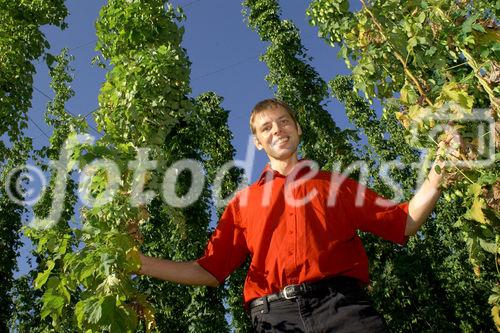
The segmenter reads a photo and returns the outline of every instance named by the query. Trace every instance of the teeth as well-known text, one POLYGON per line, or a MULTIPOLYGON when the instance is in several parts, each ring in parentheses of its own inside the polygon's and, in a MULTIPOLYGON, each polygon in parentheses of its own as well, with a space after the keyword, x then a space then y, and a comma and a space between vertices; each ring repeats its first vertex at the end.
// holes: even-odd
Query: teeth
POLYGON ((286 142, 290 139, 287 137, 283 137, 277 140, 278 143, 286 142))

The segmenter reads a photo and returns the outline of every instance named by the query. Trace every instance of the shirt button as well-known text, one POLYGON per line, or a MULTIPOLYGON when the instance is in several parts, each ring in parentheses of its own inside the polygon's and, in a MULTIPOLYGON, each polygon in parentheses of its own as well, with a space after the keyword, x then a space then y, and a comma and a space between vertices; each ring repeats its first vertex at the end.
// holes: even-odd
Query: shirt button
POLYGON ((289 231, 288 232, 289 235, 293 235, 293 231, 291 230, 289 231))
POLYGON ((293 251, 289 251, 288 254, 290 256, 294 255, 293 254, 293 251))

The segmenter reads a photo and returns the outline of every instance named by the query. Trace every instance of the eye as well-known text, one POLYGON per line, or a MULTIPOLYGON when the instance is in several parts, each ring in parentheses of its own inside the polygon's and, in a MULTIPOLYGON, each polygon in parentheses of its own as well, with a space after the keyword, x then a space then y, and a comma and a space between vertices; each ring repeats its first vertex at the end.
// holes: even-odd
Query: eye
POLYGON ((264 127, 260 130, 263 132, 267 132, 272 128, 269 126, 265 126, 267 127, 264 127))
POLYGON ((288 125, 289 124, 289 120, 287 119, 283 119, 281 122, 282 125, 288 125))

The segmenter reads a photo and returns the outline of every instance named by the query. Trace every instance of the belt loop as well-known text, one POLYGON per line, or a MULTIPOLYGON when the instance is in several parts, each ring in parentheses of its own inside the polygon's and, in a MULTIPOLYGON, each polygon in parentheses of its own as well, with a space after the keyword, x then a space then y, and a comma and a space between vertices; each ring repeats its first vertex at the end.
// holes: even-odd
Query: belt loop
POLYGON ((263 308, 260 312, 265 314, 269 313, 270 308, 269 305, 268 299, 267 296, 264 296, 263 299, 263 308))

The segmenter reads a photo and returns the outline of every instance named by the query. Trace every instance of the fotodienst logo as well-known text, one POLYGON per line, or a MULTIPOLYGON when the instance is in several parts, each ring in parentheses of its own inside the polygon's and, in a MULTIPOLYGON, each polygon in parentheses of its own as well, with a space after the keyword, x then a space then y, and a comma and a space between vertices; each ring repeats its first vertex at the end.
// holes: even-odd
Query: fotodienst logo
MULTIPOLYGON (((211 184, 207 184, 207 174, 201 161, 190 159, 181 159, 170 164, 161 177, 161 185, 154 189, 146 189, 147 179, 146 175, 158 171, 158 161, 150 159, 151 152, 149 148, 136 148, 136 160, 129 161, 127 167, 133 175, 130 187, 130 206, 135 207, 148 205, 158 194, 167 205, 179 208, 186 207, 198 201, 206 186, 210 186, 216 207, 225 207, 236 193, 246 187, 254 169, 256 148, 250 134, 247 144, 245 160, 231 160, 219 167, 211 184), (234 192, 224 197, 221 196, 224 178, 232 168, 242 169, 242 181, 234 192), (186 193, 179 195, 176 191, 176 185, 180 176, 186 172, 190 174, 190 184, 186 193)), ((98 158, 82 166, 72 157, 77 147, 84 145, 91 146, 95 144, 96 138, 89 134, 77 134, 69 137, 61 148, 58 161, 50 161, 53 179, 51 184, 52 198, 50 212, 47 218, 42 220, 34 219, 30 227, 46 229, 54 226, 61 217, 63 211, 66 194, 66 187, 70 174, 77 183, 79 200, 86 207, 99 207, 111 203, 123 184, 122 173, 117 163, 107 158, 98 158), (97 197, 92 192, 92 183, 95 176, 105 172, 106 184, 97 197)), ((489 109, 474 109, 470 112, 423 112, 415 118, 408 129, 412 135, 411 146, 419 146, 422 132, 426 133, 428 139, 437 146, 443 133, 452 133, 458 129, 465 129, 468 135, 450 145, 451 151, 461 152, 461 156, 445 161, 457 168, 485 168, 495 163, 495 121, 489 109), (422 130, 422 124, 429 124, 427 132, 422 130)), ((12 169, 6 177, 5 190, 10 199, 18 205, 31 206, 37 203, 48 188, 47 175, 39 167, 28 164, 12 169)), ((379 179, 393 192, 393 197, 377 201, 379 206, 391 206, 404 200, 403 188, 390 174, 395 169, 402 170, 409 167, 418 174, 416 188, 420 187, 428 171, 422 167, 429 154, 428 149, 420 148, 420 160, 408 166, 397 160, 379 162, 379 179)), ((360 186, 356 195, 356 205, 362 206, 366 187, 369 180, 370 165, 364 159, 352 163, 341 170, 340 162, 331 165, 332 174, 330 194, 327 205, 332 206, 337 203, 338 188, 351 174, 356 173, 360 186)), ((302 206, 311 201, 317 193, 313 191, 301 197, 296 197, 293 190, 305 181, 315 176, 319 171, 319 167, 315 161, 303 160, 294 168, 294 172, 288 176, 284 193, 288 205, 302 206), (299 171, 304 168, 308 169, 304 176, 298 177, 299 171)), ((271 191, 264 191, 261 204, 265 206, 271 204, 271 191)), ((246 205, 248 198, 244 195, 240 195, 240 205, 246 205)))

